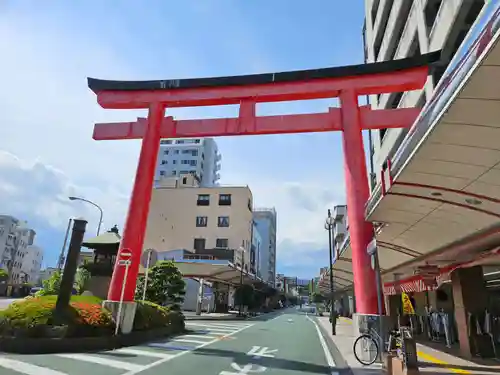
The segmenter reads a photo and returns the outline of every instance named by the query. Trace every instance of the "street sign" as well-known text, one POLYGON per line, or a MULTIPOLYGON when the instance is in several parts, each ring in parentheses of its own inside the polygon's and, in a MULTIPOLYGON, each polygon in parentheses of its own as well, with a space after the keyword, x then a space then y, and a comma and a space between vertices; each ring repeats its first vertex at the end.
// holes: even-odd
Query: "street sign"
POLYGON ((125 260, 130 259, 132 256, 132 252, 128 249, 123 249, 120 253, 119 255, 120 259, 125 260))
POLYGON ((119 261, 119 265, 124 266, 129 266, 131 264, 131 260, 127 259, 128 260, 120 259, 119 261))
POLYGON ((141 264, 144 268, 148 268, 155 265, 157 263, 158 259, 158 253, 156 250, 152 249, 146 249, 141 255, 141 264))
POLYGON ((438 266, 434 265, 426 265, 422 266, 418 266, 416 270, 415 269, 415 274, 417 274, 423 277, 426 276, 432 277, 436 277, 440 275, 440 271, 438 266))

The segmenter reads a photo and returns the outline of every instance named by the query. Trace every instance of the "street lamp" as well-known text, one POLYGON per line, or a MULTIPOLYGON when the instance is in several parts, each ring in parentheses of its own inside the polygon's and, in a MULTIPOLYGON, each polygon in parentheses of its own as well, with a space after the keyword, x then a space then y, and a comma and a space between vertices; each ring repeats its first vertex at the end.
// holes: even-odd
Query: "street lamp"
POLYGON ((103 211, 101 207, 95 203, 89 200, 79 197, 74 196, 71 196, 70 195, 69 200, 74 201, 76 200, 81 201, 88 203, 92 205, 98 209, 100 213, 100 218, 97 230, 97 236, 99 235, 101 226, 102 225, 103 215, 103 211))
POLYGON ((329 254, 329 259, 330 263, 329 267, 330 285, 330 294, 331 298, 330 305, 331 303, 330 310, 330 321, 332 325, 332 335, 336 335, 336 319, 334 319, 334 312, 333 314, 334 306, 334 292, 333 269, 333 258, 332 237, 332 233, 335 220, 331 215, 331 211, 332 210, 328 209, 327 217, 325 223, 325 228, 328 232, 329 254))

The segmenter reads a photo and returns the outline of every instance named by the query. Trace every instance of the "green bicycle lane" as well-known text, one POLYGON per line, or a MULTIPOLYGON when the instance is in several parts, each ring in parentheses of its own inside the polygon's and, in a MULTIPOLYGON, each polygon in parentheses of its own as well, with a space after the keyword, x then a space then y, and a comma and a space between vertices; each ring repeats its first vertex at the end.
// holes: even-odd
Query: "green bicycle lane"
POLYGON ((320 332, 313 320, 304 315, 292 313, 285 313, 267 321, 260 321, 230 337, 186 353, 173 359, 151 365, 151 367, 126 373, 129 375, 157 375, 161 374, 190 375, 201 373, 205 375, 249 375, 253 374, 272 375, 290 375, 298 373, 305 374, 328 374, 337 373, 331 356, 320 332))

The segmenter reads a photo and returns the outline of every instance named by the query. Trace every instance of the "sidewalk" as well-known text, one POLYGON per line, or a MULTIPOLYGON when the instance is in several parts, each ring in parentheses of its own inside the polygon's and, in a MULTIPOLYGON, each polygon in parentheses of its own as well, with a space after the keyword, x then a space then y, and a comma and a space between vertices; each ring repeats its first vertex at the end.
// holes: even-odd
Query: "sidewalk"
MULTIPOLYGON (((485 365, 474 363, 439 350, 433 348, 424 344, 417 343, 417 351, 420 373, 425 375, 438 374, 500 374, 500 363, 497 365, 485 365)), ((356 359, 353 353, 353 345, 356 338, 353 329, 351 319, 340 317, 337 324, 335 337, 331 333, 331 327, 328 316, 324 317, 318 317, 317 320, 323 331, 332 341, 335 345, 348 366, 350 367, 354 375, 379 375, 383 373, 381 364, 376 364, 369 366, 362 366, 356 359)), ((492 360, 487 363, 494 363, 492 360)))
MULTIPOLYGON (((353 352, 353 345, 356 338, 354 335, 352 324, 352 320, 346 318, 340 317, 337 322, 336 329, 336 335, 332 335, 331 330, 331 326, 328 315, 321 317, 317 317, 317 320, 322 330, 331 340, 335 345, 346 364, 351 370, 354 375, 380 375, 383 373, 381 364, 374 364, 370 366, 362 366, 356 359, 353 352)), ((337 367, 342 367, 342 364, 336 363, 337 367)))

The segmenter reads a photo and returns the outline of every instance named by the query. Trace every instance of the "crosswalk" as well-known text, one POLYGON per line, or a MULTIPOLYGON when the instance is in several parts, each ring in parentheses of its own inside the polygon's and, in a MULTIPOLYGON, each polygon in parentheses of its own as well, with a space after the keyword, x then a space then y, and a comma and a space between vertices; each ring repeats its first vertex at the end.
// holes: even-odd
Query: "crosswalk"
POLYGON ((187 320, 186 327, 189 331, 185 334, 152 342, 138 346, 122 348, 110 351, 104 351, 92 353, 75 353, 40 355, 28 355, 0 354, 0 375, 7 375, 105 375, 118 375, 136 373, 151 367, 183 355, 197 349, 230 337, 243 330, 253 326, 248 322, 187 320))

